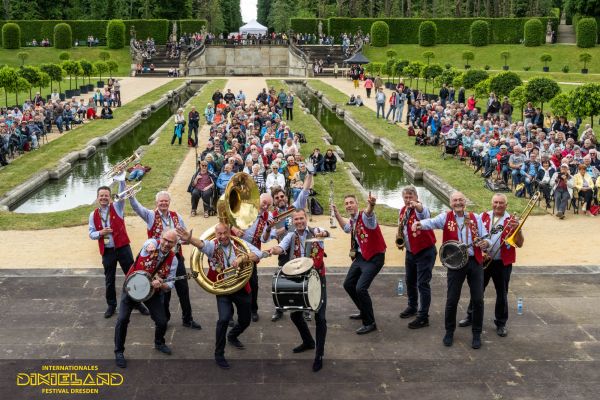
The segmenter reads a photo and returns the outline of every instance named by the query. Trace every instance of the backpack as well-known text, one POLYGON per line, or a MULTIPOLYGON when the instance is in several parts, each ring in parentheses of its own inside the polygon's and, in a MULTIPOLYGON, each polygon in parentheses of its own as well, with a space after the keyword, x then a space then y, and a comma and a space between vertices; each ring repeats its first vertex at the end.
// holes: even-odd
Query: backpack
POLYGON ((193 138, 189 137, 188 140, 188 147, 195 147, 196 145, 195 140, 193 138))
POLYGON ((299 132, 294 133, 298 136, 298 139, 300 143, 307 143, 306 137, 305 137, 304 133, 300 132, 299 132))
POLYGON ((492 179, 486 179, 485 182, 485 187, 491 191, 495 193, 498 192, 509 192, 510 190, 506 183, 503 180, 495 181, 492 179))
POLYGON ((408 134, 409 138, 411 136, 416 136, 416 134, 414 128, 415 127, 409 126, 408 130, 408 134))
POLYGON ((310 199, 310 210, 312 215, 323 215, 323 207, 314 197, 310 199))
POLYGON ((515 191, 515 196, 518 197, 525 197, 525 185, 524 183, 520 183, 516 186, 515 191))

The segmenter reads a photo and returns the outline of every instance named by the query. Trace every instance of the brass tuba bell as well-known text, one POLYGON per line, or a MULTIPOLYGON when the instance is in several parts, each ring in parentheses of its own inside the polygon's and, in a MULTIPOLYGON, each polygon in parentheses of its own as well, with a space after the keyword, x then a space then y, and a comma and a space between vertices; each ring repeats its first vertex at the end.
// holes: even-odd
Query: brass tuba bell
MULTIPOLYGON (((218 201, 217 210, 219 221, 229 226, 234 226, 243 230, 251 226, 258 214, 259 208, 259 189, 250 175, 242 172, 234 175, 230 180, 223 194, 218 201)), ((205 272, 204 263, 204 254, 198 249, 194 247, 191 257, 191 270, 197 273, 195 280, 205 291, 217 295, 225 295, 233 293, 243 288, 250 279, 255 264, 250 261, 244 263, 237 268, 231 267, 219 272, 215 282, 209 280, 205 272)), ((230 239, 235 248, 246 255, 250 254, 250 249, 242 239, 231 235, 230 239)), ((203 240, 215 240, 215 226, 206 231, 199 237, 203 240)))

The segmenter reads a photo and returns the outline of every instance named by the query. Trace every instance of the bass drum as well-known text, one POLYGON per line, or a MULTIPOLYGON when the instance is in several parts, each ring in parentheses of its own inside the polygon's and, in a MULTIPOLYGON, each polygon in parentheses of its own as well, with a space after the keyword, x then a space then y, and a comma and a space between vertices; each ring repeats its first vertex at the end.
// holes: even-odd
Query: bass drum
POLYGON ((309 310, 317 312, 321 306, 322 302, 322 292, 320 275, 316 270, 312 268, 304 274, 296 275, 285 275, 280 268, 274 275, 272 283, 272 293, 274 304, 278 309, 287 310, 309 310))

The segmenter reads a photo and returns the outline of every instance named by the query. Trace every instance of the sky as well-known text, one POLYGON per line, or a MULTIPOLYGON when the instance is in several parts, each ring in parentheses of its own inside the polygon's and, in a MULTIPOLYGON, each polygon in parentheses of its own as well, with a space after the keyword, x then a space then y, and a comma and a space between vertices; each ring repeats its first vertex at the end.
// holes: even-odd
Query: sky
POLYGON ((247 23, 248 22, 254 19, 256 19, 257 11, 257 0, 241 0, 240 3, 243 22, 247 23))

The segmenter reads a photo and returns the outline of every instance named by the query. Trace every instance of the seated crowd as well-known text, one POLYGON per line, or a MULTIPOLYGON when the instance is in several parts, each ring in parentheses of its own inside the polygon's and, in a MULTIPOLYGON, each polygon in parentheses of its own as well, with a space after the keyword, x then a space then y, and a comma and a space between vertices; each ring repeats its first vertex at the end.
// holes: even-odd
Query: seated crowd
MULTIPOLYGON (((216 212, 216 200, 223 192, 232 176, 238 172, 245 172, 251 175, 261 192, 271 191, 281 188, 288 194, 288 198, 295 199, 302 189, 307 170, 304 157, 299 150, 305 141, 302 133, 293 131, 282 118, 282 107, 274 88, 267 92, 265 88, 255 99, 247 102, 243 92, 236 96, 224 96, 218 90, 213 97, 214 105, 210 103, 205 112, 206 120, 210 127, 210 136, 198 159, 198 168, 191 180, 187 191, 191 193, 191 216, 196 215, 198 204, 202 200, 205 218, 216 212)), ((335 172, 337 160, 333 150, 329 149, 322 155, 320 149, 314 148, 310 154, 306 154, 316 173, 335 172)))

